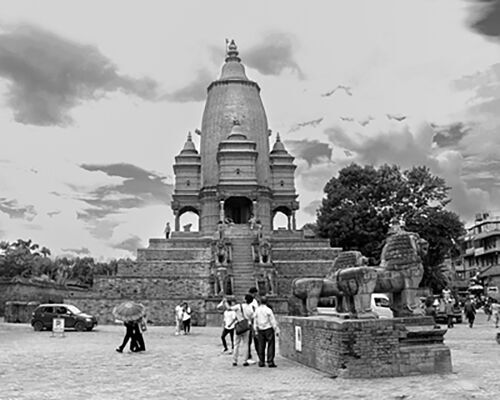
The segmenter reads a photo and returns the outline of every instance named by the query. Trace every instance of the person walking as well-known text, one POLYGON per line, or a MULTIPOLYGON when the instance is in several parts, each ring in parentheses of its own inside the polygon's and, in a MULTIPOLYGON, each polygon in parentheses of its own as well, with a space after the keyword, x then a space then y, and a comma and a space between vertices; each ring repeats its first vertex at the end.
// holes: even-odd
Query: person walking
POLYGON ((133 322, 132 338, 131 343, 131 352, 141 352, 146 350, 145 345, 144 339, 142 333, 147 330, 147 326, 145 317, 143 317, 139 320, 133 322))
POLYGON ((493 320, 495 324, 495 328, 497 328, 499 327, 500 317, 500 305, 497 300, 493 300, 491 304, 491 312, 493 320))
POLYGON ((258 350, 257 350, 259 361, 259 367, 264 367, 266 360, 269 368, 274 368, 278 366, 274 363, 275 351, 275 336, 279 335, 279 332, 275 316, 273 312, 268 306, 266 297, 262 297, 259 305, 256 310, 254 320, 254 327, 257 339, 258 350), (266 357, 266 349, 267 351, 267 360, 266 357))
POLYGON ((454 317, 453 308, 453 302, 451 298, 445 302, 445 310, 447 317, 447 324, 448 328, 453 328, 454 326, 453 321, 454 317))
POLYGON ((175 335, 179 335, 181 331, 182 322, 183 312, 183 307, 182 303, 177 305, 176 306, 174 311, 175 313, 175 321, 176 325, 175 330, 175 335))
POLYGON ((132 349, 134 345, 132 341, 133 341, 134 333, 134 321, 126 321, 125 320, 124 325, 126 329, 126 333, 123 340, 121 345, 116 348, 116 352, 122 353, 124 348, 125 348, 129 340, 131 340, 131 349, 132 349))
POLYGON ((183 304, 183 313, 182 317, 183 333, 184 335, 188 335, 190 334, 191 322, 191 309, 186 301, 183 304))
POLYGON ((469 322, 469 327, 472 328, 474 323, 475 318, 476 310, 473 303, 472 302, 469 297, 469 299, 467 299, 464 305, 464 312, 466 317, 469 322))
MULTIPOLYGON (((235 330, 236 335, 235 339, 233 355, 233 366, 237 366, 239 357, 241 355, 243 359, 243 366, 248 366, 250 365, 248 357, 248 343, 249 333, 252 329, 251 326, 254 316, 254 312, 250 304, 253 300, 253 297, 249 294, 245 294, 244 302, 234 305, 229 305, 226 298, 223 298, 224 306, 225 309, 235 311, 237 320, 236 324, 241 323, 246 319, 250 325, 249 329, 239 333, 235 330)), ((237 329, 236 325, 234 329, 237 329)))
MULTIPOLYGON (((227 353, 232 354, 234 350, 234 328, 237 321, 236 312, 229 309, 225 309, 223 316, 223 330, 221 335, 221 339, 223 346, 223 353, 227 353), (227 335, 231 336, 230 337, 231 343, 231 350, 229 351, 226 340, 227 335)), ((230 307, 233 303, 229 300, 227 302, 230 307)))
POLYGON ((167 239, 169 239, 171 231, 170 223, 168 222, 167 221, 164 231, 166 240, 167 239))

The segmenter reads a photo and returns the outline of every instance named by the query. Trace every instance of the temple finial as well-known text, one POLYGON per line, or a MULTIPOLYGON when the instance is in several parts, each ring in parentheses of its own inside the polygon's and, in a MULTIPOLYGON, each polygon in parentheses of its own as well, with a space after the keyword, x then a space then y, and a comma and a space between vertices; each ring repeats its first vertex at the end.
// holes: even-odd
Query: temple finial
POLYGON ((240 62, 242 60, 238 57, 239 53, 237 47, 237 46, 232 38, 230 42, 229 43, 229 39, 226 39, 226 57, 225 62, 232 61, 236 61, 240 62))
POLYGON ((276 142, 280 142, 281 140, 280 139, 280 135, 278 131, 276 137, 276 142))
POLYGON ((191 131, 188 131, 187 140, 188 141, 192 141, 192 136, 191 131))

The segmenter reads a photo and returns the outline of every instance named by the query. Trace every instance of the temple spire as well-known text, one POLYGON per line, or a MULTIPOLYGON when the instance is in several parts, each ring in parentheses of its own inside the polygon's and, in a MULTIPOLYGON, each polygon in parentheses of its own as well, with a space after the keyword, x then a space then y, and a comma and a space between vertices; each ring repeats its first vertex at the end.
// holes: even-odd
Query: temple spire
POLYGON ((235 43, 233 38, 227 46, 228 41, 230 40, 226 39, 226 45, 227 45, 226 50, 226 58, 225 60, 226 62, 230 61, 234 61, 241 62, 241 59, 238 57, 239 53, 237 49, 237 45, 235 43))

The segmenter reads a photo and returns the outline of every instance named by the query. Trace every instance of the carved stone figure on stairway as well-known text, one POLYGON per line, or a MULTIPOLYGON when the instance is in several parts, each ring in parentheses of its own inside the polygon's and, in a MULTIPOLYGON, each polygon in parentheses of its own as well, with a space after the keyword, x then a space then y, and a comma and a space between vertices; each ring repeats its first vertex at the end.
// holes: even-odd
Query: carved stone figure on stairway
POLYGON ((262 264, 270 264, 271 262, 271 249, 272 247, 270 242, 268 238, 263 237, 260 241, 259 239, 258 247, 258 251, 259 263, 262 264))
POLYGON ((267 265, 262 264, 258 268, 256 275, 256 285, 259 289, 259 293, 263 293, 266 295, 277 295, 277 291, 276 282, 277 275, 275 267, 271 265, 267 265))
POLYGON ((215 262, 218 265, 225 265, 231 262, 231 247, 229 243, 225 240, 224 239, 220 239, 215 242, 214 250, 214 254, 215 262))

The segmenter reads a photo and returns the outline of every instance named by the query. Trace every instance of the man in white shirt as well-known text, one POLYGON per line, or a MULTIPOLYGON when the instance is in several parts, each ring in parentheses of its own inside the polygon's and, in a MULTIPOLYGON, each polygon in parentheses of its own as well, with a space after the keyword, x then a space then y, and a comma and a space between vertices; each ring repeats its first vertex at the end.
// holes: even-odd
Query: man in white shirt
MULTIPOLYGON (((254 312, 250 304, 254 298, 249 294, 245 295, 245 299, 244 303, 237 304, 233 306, 230 306, 225 298, 223 299, 224 303, 224 308, 227 310, 233 310, 236 314, 237 322, 247 319, 251 326, 254 316, 254 312)), ((236 334, 235 345, 233 355, 233 366, 237 366, 238 358, 240 352, 244 361, 242 366, 249 366, 248 357, 248 345, 249 335, 252 328, 240 334, 236 334)))
POLYGON ((182 304, 178 304, 175 308, 175 320, 176 326, 175 331, 175 335, 179 335, 180 333, 182 321, 183 313, 183 309, 182 304))
MULTIPOLYGON (((254 334, 253 328, 250 332, 249 336, 248 347, 248 356, 249 360, 247 361, 251 364, 255 364, 256 363, 252 358, 252 353, 251 349, 252 341, 254 342, 255 351, 258 352, 258 347, 257 338, 254 334)), ((251 287, 248 293, 253 297, 253 301, 250 304, 254 313, 259 305, 259 300, 260 298, 257 287, 251 287)))
POLYGON ((267 298, 262 296, 260 305, 256 308, 254 319, 254 328, 257 339, 259 363, 259 367, 264 367, 266 359, 266 344, 267 346, 267 363, 269 368, 275 368, 276 364, 274 363, 275 351, 275 335, 279 334, 277 323, 273 312, 267 305, 267 298))
MULTIPOLYGON (((231 351, 228 353, 231 354, 234 350, 234 328, 237 321, 236 312, 229 309, 225 309, 223 316, 223 330, 221 336, 223 347, 223 353, 229 352, 226 340, 226 336, 229 334, 231 341, 231 351)), ((227 303, 230 307, 233 304, 228 299, 227 303)))

